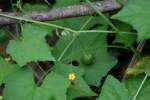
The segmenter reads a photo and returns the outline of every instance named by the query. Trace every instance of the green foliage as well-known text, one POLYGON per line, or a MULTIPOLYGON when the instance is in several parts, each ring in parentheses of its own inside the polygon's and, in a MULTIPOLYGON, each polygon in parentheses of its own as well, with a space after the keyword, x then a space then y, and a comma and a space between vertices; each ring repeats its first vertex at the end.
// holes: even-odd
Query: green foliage
POLYGON ((10 73, 12 73, 19 69, 19 67, 17 65, 13 64, 11 64, 1 57, 0 58, 0 86, 2 82, 3 83, 6 77, 10 75, 12 74, 10 73))
POLYGON ((17 72, 8 77, 6 81, 6 86, 4 92, 4 97, 3 95, 4 100, 21 100, 19 99, 26 100, 66 100, 66 92, 69 85, 70 84, 68 80, 59 75, 55 73, 51 73, 47 75, 43 82, 41 86, 37 86, 34 81, 34 77, 33 77, 31 69, 27 67, 23 68, 22 68, 17 72))
POLYGON ((138 31, 138 40, 150 39, 150 33, 149 35, 150 27, 149 29, 150 21, 148 20, 150 16, 149 9, 150 11, 149 4, 150 6, 150 1, 148 0, 129 0, 129 1, 125 7, 117 14, 112 17, 112 18, 120 20, 130 24, 134 26, 133 27, 138 31))
POLYGON ((102 86, 102 91, 98 99, 96 100, 111 100, 109 99, 114 100, 132 100, 130 96, 130 92, 129 94, 128 91, 124 85, 122 84, 116 79, 112 76, 108 76, 105 82, 103 88, 102 86))
MULTIPOLYGON (((121 47, 129 50, 128 47, 133 48, 132 44, 134 44, 138 35, 138 41, 139 40, 150 39, 149 30, 150 21, 148 19, 150 16, 150 14, 148 13, 150 1, 146 0, 130 0, 126 6, 117 14, 111 18, 117 19, 124 22, 115 22, 115 26, 109 19, 109 13, 103 14, 88 0, 56 0, 56 2, 52 7, 52 4, 49 8, 46 4, 35 4, 27 3, 22 6, 22 0, 17 0, 17 3, 13 6, 24 13, 30 13, 33 11, 46 11, 50 9, 69 6, 69 5, 80 4, 86 2, 97 12, 99 16, 83 16, 72 18, 62 19, 54 21, 44 22, 35 21, 31 19, 22 18, 14 17, 0 13, 1 16, 9 17, 14 19, 26 21, 31 23, 21 23, 22 27, 21 31, 20 36, 16 36, 10 32, 10 35, 13 35, 14 40, 10 40, 7 47, 6 51, 12 58, 11 63, 0 57, 0 84, 5 84, 3 95, 3 100, 75 100, 81 97, 89 98, 87 97, 97 96, 97 93, 93 91, 97 86, 97 88, 102 86, 101 92, 99 96, 96 100, 136 100, 147 100, 149 97, 150 88, 149 87, 150 81, 148 77, 150 73, 149 67, 150 63, 150 57, 145 57, 140 60, 134 67, 127 70, 127 74, 131 74, 136 75, 140 74, 144 72, 146 75, 143 81, 143 76, 137 76, 126 80, 121 82, 112 76, 108 75, 107 79, 105 80, 104 84, 101 84, 102 79, 104 79, 112 68, 117 64, 117 59, 111 55, 108 51, 108 47, 117 47, 117 45, 110 46, 106 41, 113 42, 107 39, 108 33, 117 33, 117 34, 113 43, 116 44, 123 44, 123 47, 121 47), (44 78, 40 79, 35 76, 42 74, 40 71, 36 70, 36 65, 29 66, 28 63, 34 62, 39 64, 39 61, 50 61, 51 66, 46 66, 47 68, 50 67, 50 69, 46 69, 42 68, 46 64, 39 65, 39 70, 43 71, 44 78), (57 42, 50 46, 45 39, 47 35, 51 36, 54 40, 58 38, 57 42), (139 32, 137 36, 133 29, 133 28, 139 32), (112 31, 109 29, 113 29, 112 31)), ((4 29, 0 29, 0 42, 8 40, 8 36, 6 31, 4 29)), ((98 0, 91 0, 96 1, 98 0)))
POLYGON ((19 65, 19 66, 23 66, 29 62, 34 61, 55 61, 55 59, 52 55, 50 49, 50 48, 46 42, 45 37, 47 35, 48 31, 43 27, 37 26, 33 24, 25 24, 22 32, 22 37, 20 39, 16 40, 11 40, 8 46, 7 51, 12 57, 19 65))
MULTIPOLYGON (((144 75, 139 75, 134 77, 127 79, 129 80, 124 81, 123 83, 128 90, 128 92, 132 98, 135 96, 136 93, 139 88, 139 87, 141 84, 141 83, 143 80, 144 75)), ((150 91, 150 87, 149 86, 150 82, 150 78, 147 78, 146 82, 144 83, 140 92, 138 95, 136 100, 148 100, 149 97, 150 99, 150 94, 149 96, 150 91)), ((134 99, 130 99, 132 100, 134 99)))
POLYGON ((71 65, 67 65, 59 63, 58 63, 54 66, 54 70, 53 68, 54 72, 55 72, 61 75, 65 78, 68 78, 68 75, 72 73, 75 74, 76 77, 75 80, 71 81, 72 84, 69 86, 67 93, 68 97, 67 100, 74 100, 74 98, 81 97, 91 96, 95 96, 96 94, 90 90, 89 86, 88 86, 83 78, 84 73, 85 74, 83 69, 82 68, 78 68, 71 65))
MULTIPOLYGON (((116 36, 114 41, 112 42, 115 43, 119 43, 123 44, 127 47, 129 47, 134 43, 135 43, 137 36, 135 34, 137 33, 132 33, 131 35, 127 34, 118 33, 116 36)), ((117 23, 116 27, 120 30, 125 31, 129 31, 129 33, 132 29, 132 27, 127 24, 123 23, 117 23)))
POLYGON ((6 82, 6 87, 4 91, 3 99, 6 100, 11 100, 13 97, 13 100, 19 100, 21 99, 26 100, 30 100, 32 99, 32 95, 35 87, 36 87, 33 79, 33 74, 32 76, 31 70, 27 69, 29 68, 24 68, 22 69, 21 69, 16 72, 7 78, 5 84, 6 82))
POLYGON ((41 86, 38 87, 35 83, 34 80, 31 69, 27 67, 21 69, 10 76, 6 79, 6 85, 4 93, 4 99, 6 100, 10 100, 12 99, 11 95, 13 95, 13 100, 21 100, 19 99, 28 100, 47 100, 51 99, 60 100, 72 100, 77 97, 88 96, 93 96, 97 95, 93 92, 92 91, 83 79, 82 77, 84 73, 83 70, 70 65, 66 65, 59 63, 54 66, 54 71, 46 76, 41 86), (77 78, 73 81, 69 81, 68 79, 68 75, 71 73, 75 73, 76 77, 77 78), (66 94, 67 92, 67 96, 66 94))
MULTIPOLYGON (((94 33, 87 33, 85 34, 81 34, 78 36, 77 37, 70 47, 66 52, 64 56, 62 57, 62 61, 68 63, 74 61, 74 60, 78 62, 79 63, 79 67, 84 68, 85 72, 85 79, 89 85, 99 86, 100 84, 100 79, 107 74, 107 73, 117 62, 115 58, 114 58, 110 55, 107 52, 106 34, 94 33), (95 60, 93 64, 89 65, 91 66, 87 68, 88 65, 82 63, 82 56, 88 52, 91 53, 93 55, 94 59, 95 60), (105 63, 106 62, 108 63, 105 63)), ((55 55, 56 59, 59 59, 59 57, 68 44, 69 43, 70 43, 73 37, 66 36, 66 38, 61 37, 55 46, 54 45, 53 54, 55 55)), ((108 25, 104 22, 102 20, 101 25, 102 26, 97 29, 107 29, 108 25)))
MULTIPOLYGON (((128 80, 121 83, 118 80, 111 76, 108 76, 103 87, 102 86, 102 91, 100 95, 97 99, 98 100, 110 100, 108 99, 115 100, 134 100, 136 99, 133 99, 141 83, 143 76, 138 76, 128 79, 128 80)), ((146 100, 148 100, 146 99, 150 97, 149 94, 150 90, 149 86, 150 82, 150 79, 147 79, 147 80, 143 86, 143 87, 138 96, 136 100, 146 100)))
MULTIPOLYGON (((79 63, 79 67, 84 68, 85 72, 85 79, 89 85, 99 86, 100 84, 100 79, 107 74, 107 73, 116 63, 117 62, 115 58, 114 58, 110 55, 109 55, 107 51, 106 36, 105 34, 93 33, 94 34, 90 33, 88 34, 83 34, 79 35, 75 41, 74 41, 72 45, 67 51, 65 55, 63 56, 62 61, 67 63, 70 62, 74 61, 74 60, 78 62, 79 63), (86 52, 90 52, 94 56, 95 60, 93 64, 89 65, 82 63, 82 59, 81 59, 84 54, 86 54, 86 52), (89 66, 91 67, 86 67, 89 66)), ((62 38, 59 40, 53 50, 55 56, 57 60, 60 54, 61 55, 62 52, 65 48, 67 44, 71 41, 72 37, 67 37, 66 39, 62 38)))

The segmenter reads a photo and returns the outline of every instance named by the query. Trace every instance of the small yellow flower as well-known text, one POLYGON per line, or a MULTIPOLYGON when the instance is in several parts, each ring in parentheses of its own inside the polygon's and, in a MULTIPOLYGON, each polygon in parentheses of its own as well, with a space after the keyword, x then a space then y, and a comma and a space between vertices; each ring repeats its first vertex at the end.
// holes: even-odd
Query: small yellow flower
POLYGON ((76 77, 75 73, 69 73, 68 78, 70 81, 74 81, 76 78, 76 77))

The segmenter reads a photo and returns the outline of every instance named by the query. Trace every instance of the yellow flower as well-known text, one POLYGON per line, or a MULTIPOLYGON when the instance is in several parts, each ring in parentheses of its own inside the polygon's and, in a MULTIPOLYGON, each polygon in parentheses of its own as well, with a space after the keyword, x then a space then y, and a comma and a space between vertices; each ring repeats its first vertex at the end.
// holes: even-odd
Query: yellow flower
POLYGON ((74 81, 76 78, 76 77, 75 73, 69 73, 68 78, 70 81, 74 81))

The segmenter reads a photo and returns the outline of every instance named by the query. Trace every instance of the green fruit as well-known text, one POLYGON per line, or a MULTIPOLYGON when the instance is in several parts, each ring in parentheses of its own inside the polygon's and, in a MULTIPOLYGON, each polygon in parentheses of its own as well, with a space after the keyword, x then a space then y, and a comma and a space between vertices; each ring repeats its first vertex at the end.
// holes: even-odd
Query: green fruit
POLYGON ((90 53, 86 53, 86 54, 82 56, 82 63, 86 65, 90 65, 94 63, 94 56, 90 53))
POLYGON ((6 32, 5 30, 1 29, 0 30, 0 42, 5 42, 9 37, 6 32))

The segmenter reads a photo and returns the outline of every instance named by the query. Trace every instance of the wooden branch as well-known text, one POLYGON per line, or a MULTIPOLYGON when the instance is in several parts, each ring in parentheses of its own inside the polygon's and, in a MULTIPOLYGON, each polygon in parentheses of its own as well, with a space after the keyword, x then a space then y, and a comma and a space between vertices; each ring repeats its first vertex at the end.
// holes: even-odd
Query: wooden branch
MULTIPOLYGON (((4 14, 5 14, 17 17, 21 17, 35 20, 42 21, 58 20, 58 19, 74 17, 82 16, 91 15, 95 13, 94 10, 87 4, 85 3, 80 5, 76 5, 60 8, 53 8, 48 11, 40 11, 42 12, 36 11, 24 14, 18 12, 14 13, 5 12, 4 14)), ((100 12, 105 12, 117 9, 121 7, 121 5, 115 0, 103 0, 105 1, 101 1, 93 2, 96 6, 98 10, 102 11, 100 12)), ((19 21, 13 19, 0 16, 0 25, 16 23, 19 21)))

